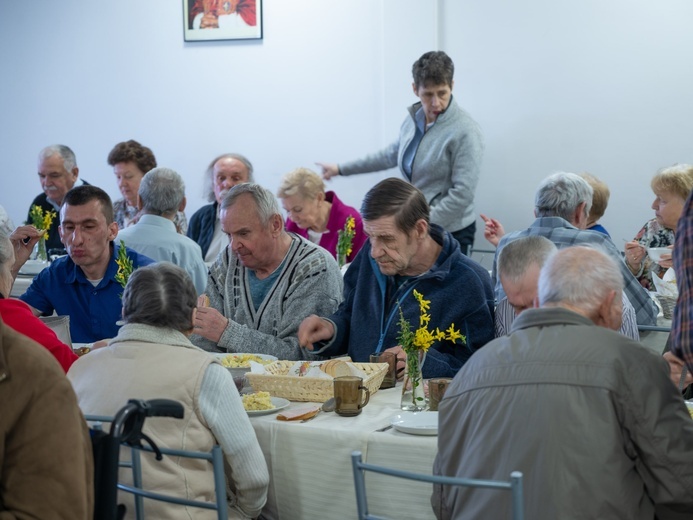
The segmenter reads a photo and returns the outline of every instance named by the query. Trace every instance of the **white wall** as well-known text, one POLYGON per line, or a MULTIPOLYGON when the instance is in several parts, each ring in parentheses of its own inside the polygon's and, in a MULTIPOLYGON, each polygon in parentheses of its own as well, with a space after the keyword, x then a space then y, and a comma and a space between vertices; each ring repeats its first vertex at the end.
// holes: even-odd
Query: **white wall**
MULTIPOLYGON (((407 105, 415 101, 411 91, 410 64, 427 49, 443 48, 456 60, 456 98, 484 127, 488 147, 477 196, 477 209, 499 217, 510 230, 530 223, 534 189, 539 181, 554 170, 589 171, 605 180, 612 188, 612 200, 604 222, 616 241, 631 237, 651 214, 649 180, 657 168, 677 162, 692 162, 693 108, 689 93, 693 78, 693 35, 686 25, 693 16, 693 4, 685 0, 585 0, 576 3, 565 0, 350 0, 264 0, 264 40, 237 42, 183 42, 181 1, 169 0, 100 2, 39 0, 28 13, 22 2, 0 2, 0 109, 3 131, 0 147, 3 159, 0 202, 18 224, 39 189, 36 173, 36 153, 47 144, 64 143, 75 149, 82 177, 120 197, 106 156, 114 144, 133 137, 154 150, 160 165, 172 167, 184 176, 189 190, 188 216, 203 203, 200 176, 213 156, 230 150, 246 154, 255 165, 258 181, 274 191, 282 175, 296 166, 352 159, 388 144, 396 135, 407 105)), ((340 196, 357 207, 367 189, 390 172, 332 181, 340 196)), ((477 247, 486 244, 478 234, 477 247)))
MULTIPOLYGON (((534 189, 543 178, 555 171, 588 171, 607 182, 613 195, 602 223, 610 232, 618 248, 622 248, 624 238, 631 239, 645 221, 654 216, 650 206, 654 198, 648 184, 657 169, 678 162, 693 163, 693 102, 691 98, 693 79, 693 34, 688 27, 693 15, 693 3, 683 0, 583 0, 576 2, 565 0, 471 0, 445 2, 442 47, 456 53, 456 94, 484 128, 487 144, 483 173, 477 193, 477 210, 497 216, 510 230, 528 226, 532 219, 534 189)), ((486 242, 477 235, 477 247, 486 242)))

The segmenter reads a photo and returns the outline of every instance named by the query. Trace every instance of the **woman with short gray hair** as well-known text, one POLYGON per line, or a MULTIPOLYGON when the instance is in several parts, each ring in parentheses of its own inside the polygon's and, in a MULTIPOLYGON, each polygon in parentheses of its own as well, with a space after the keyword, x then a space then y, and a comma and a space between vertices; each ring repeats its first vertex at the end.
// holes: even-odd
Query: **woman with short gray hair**
MULTIPOLYGON (((231 471, 227 476, 235 493, 228 504, 229 519, 244 519, 258 517, 266 501, 269 478, 265 460, 231 375, 213 356, 194 346, 189 340, 196 311, 197 293, 188 273, 171 263, 161 262, 137 269, 131 275, 123 293, 123 325, 108 347, 99 349, 80 359, 67 374, 77 394, 80 406, 85 414, 112 415, 131 397, 143 399, 164 398, 178 400, 185 409, 183 422, 164 419, 148 420, 143 428, 144 432, 157 440, 160 447, 208 452, 216 443, 220 445, 231 471)), ((159 463, 151 456, 143 455, 142 466, 145 479, 163 492, 179 496, 194 496, 213 503, 215 495, 214 480, 211 461, 195 468, 170 457, 159 463)), ((187 507, 156 502, 145 505, 145 513, 153 518, 188 519, 191 513, 187 507)))
POLYGON ((336 258, 338 254, 337 247, 340 231, 344 229, 346 221, 351 216, 354 220, 354 235, 350 254, 346 257, 346 262, 351 262, 361 248, 366 239, 360 214, 356 209, 345 204, 337 197, 334 191, 325 192, 325 184, 319 175, 307 168, 298 168, 285 175, 279 188, 278 195, 287 214, 285 227, 287 231, 295 233, 321 246, 336 258))

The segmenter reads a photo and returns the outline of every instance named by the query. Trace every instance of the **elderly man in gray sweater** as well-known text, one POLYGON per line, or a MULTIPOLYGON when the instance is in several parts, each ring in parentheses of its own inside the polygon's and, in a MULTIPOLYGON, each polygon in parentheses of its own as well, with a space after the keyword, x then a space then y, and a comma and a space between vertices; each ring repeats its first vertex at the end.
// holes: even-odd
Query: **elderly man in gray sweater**
POLYGON ((256 184, 241 184, 232 188, 222 201, 220 217, 223 231, 230 237, 230 246, 220 253, 216 261, 211 267, 206 291, 201 300, 195 320, 195 333, 190 340, 207 351, 220 351, 269 354, 288 360, 297 360, 308 356, 298 345, 297 331, 302 320, 311 314, 328 315, 336 310, 341 300, 342 280, 337 263, 327 251, 301 237, 286 232, 278 204, 272 193, 256 184))

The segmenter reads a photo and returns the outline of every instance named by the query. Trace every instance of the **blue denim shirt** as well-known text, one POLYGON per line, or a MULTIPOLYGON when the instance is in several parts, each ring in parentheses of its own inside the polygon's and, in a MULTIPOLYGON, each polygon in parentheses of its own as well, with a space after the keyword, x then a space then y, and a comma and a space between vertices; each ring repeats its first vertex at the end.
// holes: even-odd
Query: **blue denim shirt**
MULTIPOLYGON (((118 268, 115 261, 119 246, 115 245, 104 277, 99 284, 95 287, 88 281, 81 268, 75 264, 69 256, 59 258, 37 276, 20 299, 39 311, 44 315, 51 315, 54 311, 59 315, 70 315, 70 333, 73 342, 89 343, 116 336, 119 328, 116 322, 121 319, 123 287, 114 279, 118 268)), ((135 268, 151 264, 153 260, 126 247, 127 254, 132 260, 135 268)))

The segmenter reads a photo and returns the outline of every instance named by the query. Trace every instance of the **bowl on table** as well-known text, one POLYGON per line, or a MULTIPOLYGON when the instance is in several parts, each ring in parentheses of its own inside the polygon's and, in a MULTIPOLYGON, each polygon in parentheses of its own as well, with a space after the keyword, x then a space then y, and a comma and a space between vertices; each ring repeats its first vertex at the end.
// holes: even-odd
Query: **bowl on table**
POLYGON ((654 247, 652 248, 648 248, 647 251, 648 255, 653 262, 658 263, 661 259, 662 255, 667 254, 672 254, 672 249, 665 247, 654 247))
POLYGON ((264 354, 230 353, 215 353, 214 355, 220 362, 231 374, 237 387, 241 391, 245 384, 245 376, 250 370, 250 365, 248 361, 251 359, 258 362, 264 362, 269 363, 278 360, 275 356, 264 354))

